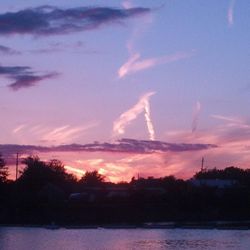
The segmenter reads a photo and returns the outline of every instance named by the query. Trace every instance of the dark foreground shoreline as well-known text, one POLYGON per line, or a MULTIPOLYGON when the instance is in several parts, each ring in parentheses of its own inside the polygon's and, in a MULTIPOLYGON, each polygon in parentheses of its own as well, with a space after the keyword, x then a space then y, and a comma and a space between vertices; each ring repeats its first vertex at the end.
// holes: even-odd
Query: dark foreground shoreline
POLYGON ((23 224, 0 224, 0 228, 7 227, 12 227, 35 228, 43 228, 52 230, 61 229, 207 229, 230 230, 250 230, 250 221, 213 221, 209 222, 173 222, 151 223, 147 223, 135 225, 131 224, 111 224, 89 225, 61 225, 53 224, 45 225, 23 224))
POLYGON ((201 171, 195 174, 193 180, 186 181, 170 176, 162 178, 133 178, 130 183, 116 183, 104 182, 96 171, 89 173, 81 181, 77 181, 66 173, 61 163, 54 161, 48 164, 36 158, 28 158, 26 170, 15 182, 3 182, 0 186, 0 225, 37 226, 50 229, 65 228, 136 228, 155 229, 159 228, 212 229, 250 229, 250 169, 246 170, 231 167, 221 170, 201 171), (91 182, 84 180, 90 178, 91 182))

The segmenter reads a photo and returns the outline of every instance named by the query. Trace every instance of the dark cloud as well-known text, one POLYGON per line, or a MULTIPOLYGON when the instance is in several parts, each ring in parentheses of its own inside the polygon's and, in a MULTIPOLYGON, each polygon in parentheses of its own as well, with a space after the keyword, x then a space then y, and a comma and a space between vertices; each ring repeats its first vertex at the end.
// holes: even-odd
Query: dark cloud
POLYGON ((79 53, 90 54, 97 54, 99 50, 88 48, 85 43, 81 41, 76 41, 78 42, 70 43, 64 43, 60 42, 52 43, 48 44, 47 47, 45 47, 41 49, 36 49, 28 50, 29 53, 42 54, 49 54, 61 52, 79 53))
POLYGON ((31 69, 30 67, 22 66, 0 66, 0 75, 2 75, 15 81, 8 85, 8 87, 12 90, 18 90, 22 88, 27 88, 32 87, 37 85, 37 83, 45 79, 56 77, 58 74, 54 72, 45 74, 39 74, 31 69))
POLYGON ((0 14, 0 34, 29 34, 40 35, 61 34, 94 29, 100 27, 101 25, 113 22, 119 22, 125 19, 141 15, 150 12, 150 9, 146 8, 138 8, 122 9, 103 7, 83 7, 63 9, 52 6, 40 6, 42 7, 24 9, 16 12, 9 12, 0 14))
POLYGON ((8 47, 1 45, 0 46, 0 54, 5 55, 17 55, 21 54, 20 52, 9 47, 8 47))
POLYGON ((133 139, 122 139, 114 143, 100 143, 96 142, 91 144, 86 144, 82 145, 78 144, 63 145, 50 147, 46 147, 29 145, 6 145, 4 144, 0 145, 0 152, 5 156, 10 159, 14 159, 16 153, 33 155, 31 154, 38 154, 42 152, 78 152, 82 151, 89 152, 111 152, 130 153, 145 154, 171 152, 179 152, 194 151, 205 150, 217 147, 216 145, 210 144, 199 144, 173 143, 169 143, 158 141, 137 140, 133 139))
POLYGON ((27 88, 31 87, 36 86, 37 83, 43 80, 56 77, 59 74, 55 73, 51 73, 42 75, 33 75, 34 73, 30 75, 20 75, 17 77, 15 77, 16 81, 8 86, 13 90, 18 90, 22 88, 27 88))
POLYGON ((139 153, 146 154, 144 153, 166 152, 174 152, 191 151, 207 149, 209 148, 216 147, 215 145, 207 144, 196 144, 174 143, 170 143, 159 141, 138 140, 132 139, 122 139, 114 143, 99 143, 89 144, 81 146, 84 150, 93 151, 101 151, 120 152, 135 153, 139 153))

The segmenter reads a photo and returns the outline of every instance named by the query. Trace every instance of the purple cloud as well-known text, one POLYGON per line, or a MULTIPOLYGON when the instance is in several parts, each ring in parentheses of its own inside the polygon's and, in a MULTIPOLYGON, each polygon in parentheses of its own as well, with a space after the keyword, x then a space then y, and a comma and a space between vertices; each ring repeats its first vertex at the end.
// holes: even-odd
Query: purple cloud
POLYGON ((37 154, 47 152, 79 152, 83 151, 88 152, 106 152, 127 153, 146 154, 170 152, 180 152, 195 151, 206 150, 212 148, 216 148, 217 146, 213 144, 198 144, 176 143, 170 143, 158 141, 141 140, 129 139, 122 139, 114 143, 100 143, 96 142, 91 144, 82 144, 84 145, 76 144, 62 145, 50 147, 29 145, 18 145, 0 144, 0 151, 5 157, 14 159, 16 153, 18 152, 21 154, 37 154))
POLYGON ((8 85, 9 89, 16 91, 22 88, 27 88, 35 86, 41 81, 47 79, 56 77, 59 73, 53 72, 45 74, 39 74, 31 69, 30 67, 24 66, 0 66, 0 75, 2 75, 15 81, 8 85))
POLYGON ((17 77, 15 77, 16 81, 8 86, 13 90, 18 90, 22 88, 27 88, 31 87, 36 86, 37 83, 41 81, 46 79, 53 78, 59 74, 56 73, 47 73, 49 74, 41 75, 21 75, 17 77))
POLYGON ((150 9, 146 8, 139 8, 121 9, 105 7, 82 7, 63 9, 52 6, 42 6, 35 8, 29 8, 15 12, 7 12, 0 15, 0 34, 25 34, 44 35, 61 34, 74 32, 95 29, 102 25, 114 22, 118 22, 128 18, 138 16, 150 12, 150 9))
POLYGON ((17 55, 21 54, 20 52, 11 48, 6 46, 0 45, 0 54, 7 55, 17 55))

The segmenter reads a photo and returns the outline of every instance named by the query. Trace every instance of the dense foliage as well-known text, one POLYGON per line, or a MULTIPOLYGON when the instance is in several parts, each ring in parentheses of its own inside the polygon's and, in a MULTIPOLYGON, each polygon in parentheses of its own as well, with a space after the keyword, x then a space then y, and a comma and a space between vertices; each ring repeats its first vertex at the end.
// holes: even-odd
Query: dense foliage
POLYGON ((8 173, 8 168, 6 167, 5 160, 3 158, 1 154, 0 155, 0 183, 6 182, 7 181, 8 173))
POLYGON ((8 172, 3 158, 0 156, 0 224, 49 224, 53 222, 66 225, 76 225, 118 223, 124 223, 139 224, 145 222, 178 221, 201 221, 224 220, 250 220, 250 171, 235 167, 229 167, 222 170, 218 169, 203 170, 195 174, 192 180, 177 179, 173 176, 168 176, 161 178, 132 178, 131 182, 115 184, 105 181, 105 177, 96 171, 88 172, 78 181, 74 176, 66 172, 62 162, 55 160, 44 162, 35 156, 24 159, 25 167, 16 181, 7 180, 8 172), (220 186, 220 182, 224 185, 226 180, 227 186, 220 186))

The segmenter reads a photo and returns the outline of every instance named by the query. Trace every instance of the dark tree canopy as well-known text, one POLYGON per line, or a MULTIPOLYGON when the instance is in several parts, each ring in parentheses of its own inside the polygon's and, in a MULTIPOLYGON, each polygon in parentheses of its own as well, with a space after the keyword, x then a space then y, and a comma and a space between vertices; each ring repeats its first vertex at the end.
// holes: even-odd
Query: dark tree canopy
POLYGON ((0 184, 1 182, 5 182, 7 181, 8 173, 8 167, 7 169, 5 161, 1 154, 0 153, 0 184))
POLYGON ((93 170, 95 171, 87 171, 84 175, 80 180, 79 182, 83 184, 89 185, 92 186, 96 186, 104 183, 104 181, 105 177, 103 175, 99 174, 97 170, 93 170))
POLYGON ((68 184, 68 183, 76 181, 75 177, 73 175, 69 174, 65 171, 64 167, 61 161, 57 160, 52 160, 48 162, 49 163, 40 160, 39 157, 35 156, 30 156, 23 160, 23 162, 26 166, 24 170, 23 170, 19 179, 18 178, 19 183, 22 183, 29 186, 29 187, 38 188, 47 184, 50 183, 60 186, 63 186, 68 184))
MULTIPOLYGON (((30 156, 23 160, 25 167, 17 181, 0 182, 0 224, 44 225, 53 222, 58 225, 73 226, 86 225, 125 224, 142 225, 146 222, 157 222, 176 221, 176 226, 192 222, 197 223, 201 222, 201 225, 217 227, 217 221, 227 221, 231 223, 235 220, 237 224, 232 224, 235 228, 241 220, 248 223, 246 227, 250 228, 250 169, 242 169, 235 167, 229 167, 225 169, 209 169, 198 172, 192 177, 198 179, 220 179, 219 183, 223 183, 227 180, 236 180, 225 186, 194 185, 194 181, 178 179, 173 176, 167 176, 160 178, 151 177, 145 178, 132 178, 131 183, 119 183, 105 182, 105 177, 96 170, 86 172, 79 181, 72 175, 67 173, 62 162, 58 160, 42 161, 36 156, 30 156)), ((0 156, 0 167, 5 168, 5 162, 0 156)))
POLYGON ((242 183, 246 183, 250 181, 250 173, 249 169, 244 169, 246 170, 237 167, 231 166, 224 169, 219 169, 215 168, 207 170, 203 170, 196 173, 194 176, 195 179, 228 179, 240 181, 242 183))

